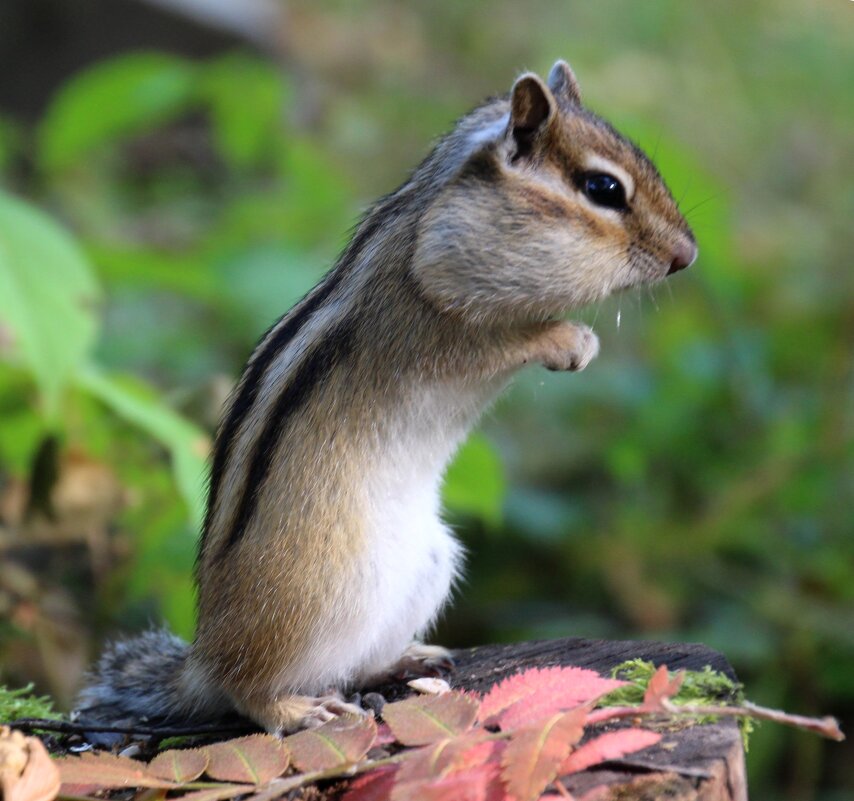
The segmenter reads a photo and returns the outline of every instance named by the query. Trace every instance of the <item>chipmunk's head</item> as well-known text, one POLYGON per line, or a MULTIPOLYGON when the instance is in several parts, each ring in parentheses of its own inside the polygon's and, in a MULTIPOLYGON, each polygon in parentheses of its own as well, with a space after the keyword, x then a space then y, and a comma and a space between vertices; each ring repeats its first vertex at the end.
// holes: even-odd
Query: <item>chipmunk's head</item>
POLYGON ((621 289, 661 279, 692 264, 697 252, 694 236, 658 172, 645 154, 601 119, 583 107, 575 77, 566 62, 557 61, 545 83, 533 73, 523 74, 515 83, 508 99, 485 105, 462 120, 453 134, 438 147, 433 159, 458 160, 420 221, 413 269, 427 295, 441 308, 458 309, 487 317, 534 318, 552 315, 602 298, 621 289))

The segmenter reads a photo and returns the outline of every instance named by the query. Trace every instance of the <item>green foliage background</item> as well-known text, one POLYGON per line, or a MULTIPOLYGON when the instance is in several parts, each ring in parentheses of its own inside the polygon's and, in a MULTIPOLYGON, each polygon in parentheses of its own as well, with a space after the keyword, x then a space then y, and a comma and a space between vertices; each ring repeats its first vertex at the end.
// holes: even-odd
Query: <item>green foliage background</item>
MULTIPOLYGON (((525 372, 451 467, 445 500, 469 553, 469 574, 436 637, 451 645, 565 635, 701 640, 727 654, 755 700, 805 713, 834 713, 854 724, 854 325, 852 135, 854 124, 854 5, 841 2, 682 3, 674 1, 440 3, 291 3, 287 66, 244 49, 197 62, 162 52, 126 53, 68 77, 36 124, 0 115, 0 477, 31 481, 49 435, 59 435, 58 460, 71 453, 107 466, 133 497, 109 521, 109 537, 126 544, 123 556, 72 589, 90 598, 82 626, 98 637, 164 618, 184 636, 192 633, 191 570, 203 496, 203 465, 221 402, 259 334, 317 280, 342 246, 362 207, 399 183, 437 135, 486 94, 506 91, 521 68, 545 72, 557 56, 572 61, 588 103, 651 152, 697 232, 699 263, 652 293, 640 292, 580 312, 603 339, 600 359, 580 376, 525 372)), ((749 763, 754 798, 841 799, 854 790, 851 749, 765 726, 753 737, 749 763)), ((0 651, 11 656, 31 634, 20 616, 0 626, 0 651)))

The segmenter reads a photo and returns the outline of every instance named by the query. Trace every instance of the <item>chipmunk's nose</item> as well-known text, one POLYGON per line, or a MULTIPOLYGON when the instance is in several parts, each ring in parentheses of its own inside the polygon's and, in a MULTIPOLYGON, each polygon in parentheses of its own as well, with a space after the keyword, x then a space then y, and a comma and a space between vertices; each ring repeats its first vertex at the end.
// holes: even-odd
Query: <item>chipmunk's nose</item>
POLYGON ((695 261, 698 252, 696 244, 688 239, 682 239, 674 250, 670 267, 667 274, 672 274, 688 267, 695 261))

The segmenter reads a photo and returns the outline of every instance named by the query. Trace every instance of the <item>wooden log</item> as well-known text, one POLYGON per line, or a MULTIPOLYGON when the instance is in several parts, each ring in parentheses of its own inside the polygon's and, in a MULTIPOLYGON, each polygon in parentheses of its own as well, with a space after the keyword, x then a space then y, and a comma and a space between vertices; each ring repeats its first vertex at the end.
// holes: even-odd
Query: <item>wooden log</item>
MULTIPOLYGON (((562 784, 574 797, 608 801, 667 799, 671 801, 747 801, 747 791, 743 744, 738 726, 731 718, 711 723, 687 722, 665 731, 661 743, 636 755, 612 761, 563 779, 562 784)), ((457 666, 449 681, 454 688, 483 692, 508 675, 533 667, 574 666, 590 668, 607 675, 613 667, 627 660, 638 658, 674 669, 701 670, 707 665, 735 680, 734 671, 722 655, 703 645, 632 641, 609 641, 572 638, 557 640, 477 647, 455 652, 457 666)), ((408 687, 390 684, 377 689, 390 701, 410 694, 408 687)))

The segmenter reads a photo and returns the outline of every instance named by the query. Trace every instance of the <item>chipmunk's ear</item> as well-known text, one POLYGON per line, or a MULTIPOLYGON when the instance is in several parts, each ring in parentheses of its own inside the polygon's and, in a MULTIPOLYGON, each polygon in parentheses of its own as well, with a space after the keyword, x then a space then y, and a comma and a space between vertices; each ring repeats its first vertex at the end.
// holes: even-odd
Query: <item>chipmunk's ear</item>
POLYGON ((509 125, 509 131, 516 143, 516 156, 526 155, 530 150, 532 143, 537 134, 551 122, 556 112, 555 101, 550 90, 536 74, 526 72, 516 80, 511 92, 511 109, 509 125))
POLYGON ((571 104, 581 105, 581 95, 579 86, 576 78, 570 66, 564 60, 558 60, 551 69, 547 81, 548 86, 556 98, 560 98, 571 104))

